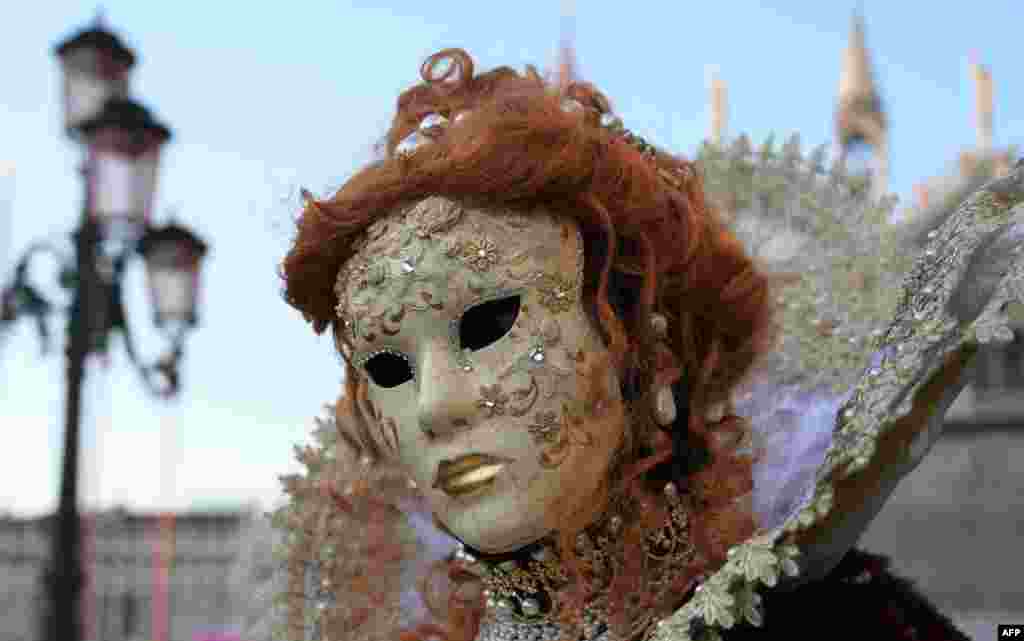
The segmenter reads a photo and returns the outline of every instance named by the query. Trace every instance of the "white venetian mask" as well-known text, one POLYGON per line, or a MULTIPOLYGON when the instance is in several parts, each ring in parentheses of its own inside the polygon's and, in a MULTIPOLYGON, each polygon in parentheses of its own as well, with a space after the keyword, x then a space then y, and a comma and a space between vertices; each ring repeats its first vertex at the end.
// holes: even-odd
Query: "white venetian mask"
POLYGON ((617 377, 611 368, 598 367, 609 352, 581 300, 583 246, 576 222, 541 211, 521 213, 470 208, 433 196, 371 224, 360 248, 338 276, 339 314, 344 320, 358 376, 367 378, 365 405, 372 417, 378 447, 394 456, 426 495, 437 518, 466 544, 489 553, 509 551, 538 540, 558 527, 557 515, 577 510, 598 513, 613 456, 622 441, 624 418, 617 377))

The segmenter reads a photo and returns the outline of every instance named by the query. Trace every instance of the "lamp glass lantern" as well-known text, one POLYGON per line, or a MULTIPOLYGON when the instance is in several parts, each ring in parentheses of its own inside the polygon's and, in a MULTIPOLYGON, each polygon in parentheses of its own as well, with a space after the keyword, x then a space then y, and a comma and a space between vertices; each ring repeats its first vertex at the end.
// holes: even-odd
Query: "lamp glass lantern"
POLYGON ((173 222, 166 226, 148 230, 139 243, 139 251, 145 259, 148 286, 154 313, 154 323, 159 328, 167 330, 174 335, 178 335, 197 324, 197 309, 201 260, 207 252, 207 245, 192 232, 173 222))
POLYGON ((151 215, 161 148, 170 138, 170 131, 155 120, 145 108, 132 100, 115 98, 107 101, 103 110, 94 118, 82 124, 80 128, 88 143, 88 157, 86 163, 88 182, 87 206, 90 214, 101 227, 105 238, 135 242, 145 230, 151 215))
POLYGON ((80 137, 79 125, 96 117, 109 99, 127 97, 129 89, 129 72, 135 61, 135 54, 124 45, 118 37, 104 27, 102 20, 98 19, 92 26, 72 36, 55 47, 55 52, 60 61, 62 73, 65 130, 74 138, 80 137))

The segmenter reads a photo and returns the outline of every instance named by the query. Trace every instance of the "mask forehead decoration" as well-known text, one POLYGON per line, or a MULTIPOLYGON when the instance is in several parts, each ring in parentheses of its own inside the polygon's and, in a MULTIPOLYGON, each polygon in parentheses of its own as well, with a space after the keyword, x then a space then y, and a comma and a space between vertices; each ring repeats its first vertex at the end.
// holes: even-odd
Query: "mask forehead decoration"
MULTIPOLYGON (((568 311, 582 296, 583 244, 579 229, 567 220, 560 221, 543 209, 530 212, 506 212, 496 216, 489 211, 465 206, 443 197, 431 197, 395 212, 371 224, 357 244, 357 252, 340 271, 334 290, 338 298, 336 313, 343 322, 347 338, 355 345, 370 346, 399 333, 410 314, 429 311, 446 312, 452 316, 451 339, 454 348, 458 349, 458 312, 476 304, 513 295, 528 287, 536 294, 536 301, 553 317, 568 311), (552 252, 550 243, 538 242, 541 237, 548 237, 555 229, 561 236, 560 249, 552 252)), ((544 362, 544 346, 558 330, 557 323, 544 328, 548 340, 538 336, 530 355, 537 362, 544 362)), ((472 368, 467 356, 460 355, 464 367, 472 368)))

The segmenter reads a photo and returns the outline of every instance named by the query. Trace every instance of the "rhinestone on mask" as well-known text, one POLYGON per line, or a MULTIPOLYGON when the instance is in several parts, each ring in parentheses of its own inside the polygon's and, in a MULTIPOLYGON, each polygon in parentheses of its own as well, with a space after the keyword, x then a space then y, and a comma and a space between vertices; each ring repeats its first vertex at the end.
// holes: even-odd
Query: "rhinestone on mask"
POLYGON ((440 114, 432 113, 424 117, 421 122, 419 127, 420 131, 427 132, 436 131, 436 128, 443 128, 449 124, 449 120, 440 114))
POLYGON ((622 131, 623 127, 623 121, 617 116, 611 113, 603 113, 600 118, 600 125, 614 132, 622 131))
POLYGON ((368 361, 372 358, 378 355, 387 353, 398 357, 404 360, 409 368, 413 378, 416 378, 416 368, 414 362, 405 354, 397 350, 390 348, 383 348, 374 351, 357 360, 355 364, 358 369, 363 369, 368 361))
POLYGON ((429 139, 418 131, 414 131, 404 138, 395 146, 395 155, 404 155, 411 154, 413 151, 429 141, 429 139))
POLYGON ((577 100, 570 98, 566 98, 561 101, 560 105, 562 110, 567 113, 582 113, 585 109, 582 103, 577 100))

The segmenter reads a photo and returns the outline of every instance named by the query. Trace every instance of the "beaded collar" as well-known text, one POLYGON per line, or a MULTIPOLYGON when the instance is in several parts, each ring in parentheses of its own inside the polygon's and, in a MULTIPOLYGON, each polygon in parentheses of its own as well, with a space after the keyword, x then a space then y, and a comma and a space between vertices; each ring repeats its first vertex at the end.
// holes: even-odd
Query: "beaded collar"
MULTIPOLYGON (((484 555, 461 544, 452 555, 453 560, 481 578, 485 588, 486 612, 478 641, 554 641, 561 638, 564 625, 555 595, 568 584, 567 568, 560 558, 554 540, 548 538, 506 555, 484 555)), ((611 641, 618 638, 609 627, 609 585, 619 569, 623 526, 623 501, 616 501, 603 517, 577 537, 576 548, 583 572, 594 580, 595 591, 582 611, 581 638, 591 641, 611 641)), ((654 603, 668 602, 675 581, 684 575, 695 559, 696 551, 690 540, 688 502, 672 482, 664 488, 668 510, 663 526, 647 535, 644 544, 647 585, 653 587, 654 603)), ((652 629, 655 615, 649 607, 637 603, 631 614, 632 628, 628 638, 633 639, 652 629)))

